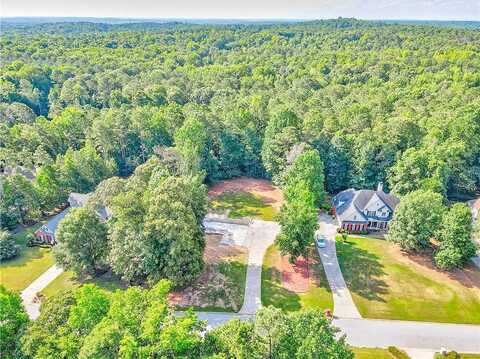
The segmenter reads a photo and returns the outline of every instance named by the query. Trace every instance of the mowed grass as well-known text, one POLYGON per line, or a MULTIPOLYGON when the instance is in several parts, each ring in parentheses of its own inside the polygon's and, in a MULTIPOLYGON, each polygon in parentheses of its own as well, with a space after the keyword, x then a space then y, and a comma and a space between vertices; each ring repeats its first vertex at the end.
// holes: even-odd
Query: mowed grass
POLYGON ((227 210, 229 218, 243 218, 245 217, 263 219, 261 220, 271 221, 275 220, 278 211, 273 207, 267 204, 258 196, 242 191, 227 191, 222 194, 212 199, 209 205, 211 210, 217 213, 223 213, 227 210))
POLYGON ((391 359, 395 358, 388 352, 388 350, 380 348, 360 348, 355 347, 351 348, 354 353, 355 357, 355 359, 391 359))
MULTIPOLYGON (((478 354, 473 354, 461 353, 457 353, 459 354, 461 359, 480 359, 480 353, 478 354)), ((441 359, 446 357, 439 353, 436 353, 435 355, 435 359, 441 359)))
POLYGON ((75 289, 84 284, 91 283, 96 285, 110 292, 112 292, 118 289, 125 289, 126 285, 116 276, 109 272, 101 276, 93 278, 89 278, 81 279, 76 277, 72 271, 66 271, 61 274, 54 280, 45 288, 41 292, 44 296, 49 297, 54 296, 60 292, 67 290, 75 289))
POLYGON ((54 264, 54 260, 51 248, 31 247, 26 246, 28 234, 33 232, 41 226, 38 224, 22 231, 14 235, 15 240, 20 247, 20 252, 18 256, 0 263, 0 284, 14 291, 22 291, 30 284, 50 267, 54 264))
POLYGON ((416 257, 409 258, 394 245, 384 240, 364 237, 349 236, 347 243, 342 243, 341 239, 337 237, 337 254, 343 274, 355 302, 362 316, 369 318, 377 318, 455 323, 480 324, 480 271, 471 265, 466 269, 453 273, 441 272, 423 262, 416 257))
POLYGON ((262 268, 261 294, 262 304, 266 306, 271 305, 281 309, 287 312, 305 309, 316 309, 320 310, 329 309, 333 309, 333 298, 317 251, 313 246, 310 252, 312 264, 310 264, 310 271, 313 280, 310 281, 310 288, 308 292, 302 293, 295 293, 282 286, 282 274, 278 269, 278 263, 280 262, 281 254, 276 246, 272 245, 268 249, 265 255, 262 268))

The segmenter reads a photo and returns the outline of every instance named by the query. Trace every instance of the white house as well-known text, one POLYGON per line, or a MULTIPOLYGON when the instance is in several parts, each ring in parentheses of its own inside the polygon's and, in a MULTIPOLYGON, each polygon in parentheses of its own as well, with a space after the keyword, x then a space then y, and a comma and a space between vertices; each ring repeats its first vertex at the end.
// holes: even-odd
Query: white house
POLYGON ((333 212, 336 216, 342 229, 352 232, 387 230, 388 224, 392 218, 395 208, 399 202, 398 198, 390 194, 384 193, 382 183, 379 183, 377 190, 356 190, 352 188, 343 191, 337 194, 333 199, 333 212))

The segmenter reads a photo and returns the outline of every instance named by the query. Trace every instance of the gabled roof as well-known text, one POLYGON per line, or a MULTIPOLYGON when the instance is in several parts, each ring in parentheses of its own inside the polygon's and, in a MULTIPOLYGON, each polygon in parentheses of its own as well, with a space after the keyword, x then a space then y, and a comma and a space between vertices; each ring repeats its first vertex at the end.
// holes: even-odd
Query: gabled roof
POLYGON ((72 192, 69 196, 68 201, 72 207, 81 207, 85 206, 87 202, 91 195, 91 193, 84 194, 72 192))
POLYGON ((47 223, 42 226, 42 230, 43 229, 51 233, 51 234, 55 234, 57 228, 59 223, 65 216, 70 210, 71 207, 67 207, 66 209, 52 217, 47 223))
POLYGON ((338 218, 342 221, 364 222, 369 221, 363 213, 370 199, 376 194, 384 204, 386 206, 393 212, 399 202, 398 198, 390 194, 387 194, 381 190, 373 191, 375 190, 356 190, 351 188, 338 193, 332 200, 335 207, 338 218))

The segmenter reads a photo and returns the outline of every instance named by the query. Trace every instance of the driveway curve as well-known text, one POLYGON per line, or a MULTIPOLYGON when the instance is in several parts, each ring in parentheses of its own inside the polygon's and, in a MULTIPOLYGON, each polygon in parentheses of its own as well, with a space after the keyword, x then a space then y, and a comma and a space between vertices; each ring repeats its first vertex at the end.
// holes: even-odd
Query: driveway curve
POLYGON ((332 292, 334 305, 334 316, 340 318, 362 318, 353 300, 350 292, 346 284, 337 259, 335 241, 335 237, 337 233, 337 227, 335 221, 329 216, 322 213, 319 217, 319 232, 323 234, 327 239, 325 248, 319 249, 317 248, 322 261, 326 276, 332 292))

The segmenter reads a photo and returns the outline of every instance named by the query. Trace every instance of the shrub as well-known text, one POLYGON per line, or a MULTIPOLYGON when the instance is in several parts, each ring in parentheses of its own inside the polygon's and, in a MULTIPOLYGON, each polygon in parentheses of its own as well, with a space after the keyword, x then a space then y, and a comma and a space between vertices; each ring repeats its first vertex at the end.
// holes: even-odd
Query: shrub
POLYGON ((388 349, 389 353, 394 357, 398 359, 410 359, 410 357, 403 351, 393 346, 389 346, 388 349))
POLYGON ((450 359, 460 359, 461 357, 456 351, 452 351, 448 353, 445 357, 445 358, 450 359))
POLYGON ((11 237, 7 231, 0 231, 0 260, 4 260, 12 258, 18 255, 19 253, 20 247, 15 242, 13 238, 11 237))

